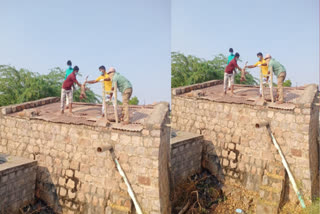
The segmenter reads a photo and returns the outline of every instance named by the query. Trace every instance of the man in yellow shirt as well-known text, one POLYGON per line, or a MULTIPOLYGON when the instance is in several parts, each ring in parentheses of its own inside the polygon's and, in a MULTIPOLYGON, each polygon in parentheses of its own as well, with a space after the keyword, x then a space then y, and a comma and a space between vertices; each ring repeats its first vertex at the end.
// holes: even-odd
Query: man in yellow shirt
MULTIPOLYGON (((99 67, 99 72, 100 70, 101 74, 98 78, 94 80, 88 81, 85 83, 91 84, 98 83, 96 82, 104 81, 104 85, 106 97, 106 102, 109 101, 111 101, 113 93, 112 92, 112 84, 111 80, 109 76, 106 72, 106 69, 103 65, 99 67)), ((102 109, 102 116, 104 116, 104 109, 105 107, 103 102, 102 109)))
MULTIPOLYGON (((263 80, 264 81, 260 82, 260 96, 262 96, 262 91, 263 85, 264 83, 268 83, 269 79, 268 72, 268 67, 266 62, 263 57, 263 55, 260 51, 258 54, 257 52, 257 56, 259 60, 259 61, 253 65, 246 66, 246 68, 251 68, 260 67, 261 69, 261 71, 263 76, 263 80)), ((270 84, 272 84, 271 82, 270 84)))

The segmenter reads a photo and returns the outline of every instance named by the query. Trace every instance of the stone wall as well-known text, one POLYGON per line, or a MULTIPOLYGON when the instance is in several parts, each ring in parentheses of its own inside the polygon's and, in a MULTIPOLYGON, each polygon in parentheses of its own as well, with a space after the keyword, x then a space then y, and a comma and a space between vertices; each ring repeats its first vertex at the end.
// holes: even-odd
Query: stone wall
POLYGON ((168 116, 168 103, 160 103, 154 107, 154 111, 149 117, 141 132, 135 132, 116 130, 106 127, 101 127, 55 123, 37 120, 14 117, 9 114, 3 114, 0 119, 0 152, 34 159, 38 161, 36 189, 39 197, 45 201, 58 212, 69 213, 108 213, 113 210, 128 212, 133 209, 133 205, 127 192, 127 188, 116 168, 109 152, 97 153, 97 147, 101 146, 112 145, 121 165, 124 170, 142 208, 145 213, 168 213, 170 205, 169 200, 168 163, 169 143, 168 116))
POLYGON ((172 187, 186 180, 190 176, 201 171, 201 164, 203 144, 203 136, 199 135, 191 135, 187 133, 177 132, 178 136, 171 139, 171 171, 172 187))
POLYGON ((36 166, 37 162, 33 160, 11 156, 5 158, 8 160, 4 163, 0 164, 0 213, 12 213, 10 214, 20 213, 18 208, 25 206, 34 201, 35 188, 36 182, 36 166))
MULTIPOLYGON (((305 90, 299 102, 293 110, 282 110, 269 108, 265 106, 257 106, 241 104, 223 103, 205 100, 200 97, 194 98, 185 96, 181 96, 175 91, 181 91, 173 88, 172 103, 172 127, 175 129, 204 135, 205 145, 205 166, 222 181, 227 180, 231 182, 239 183, 248 189, 260 192, 262 185, 267 192, 274 193, 274 190, 281 187, 281 191, 292 200, 297 200, 290 183, 286 182, 289 189, 282 185, 285 177, 279 154, 273 145, 265 127, 256 129, 254 124, 268 120, 270 127, 285 156, 297 182, 306 200, 319 194, 319 186, 318 181, 319 171, 318 142, 317 144, 319 108, 314 105, 318 102, 318 93, 316 85, 309 85, 305 90)), ((261 193, 262 199, 273 200, 271 198, 261 193)), ((283 194, 276 191, 276 194, 283 194)))

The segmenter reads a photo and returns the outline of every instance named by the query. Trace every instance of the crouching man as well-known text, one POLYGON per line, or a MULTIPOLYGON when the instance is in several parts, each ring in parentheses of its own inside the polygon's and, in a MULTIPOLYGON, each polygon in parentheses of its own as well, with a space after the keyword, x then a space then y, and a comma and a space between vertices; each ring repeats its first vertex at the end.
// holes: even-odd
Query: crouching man
POLYGON ((115 83, 117 83, 117 87, 120 92, 121 92, 122 96, 122 110, 123 120, 123 124, 129 124, 129 101, 133 90, 130 81, 123 76, 117 72, 115 70, 112 66, 108 71, 107 73, 111 79, 112 81, 112 90, 114 90, 115 83))
POLYGON ((73 68, 73 71, 66 79, 63 83, 61 93, 61 114, 64 114, 64 110, 66 98, 67 96, 69 100, 69 112, 72 113, 72 112, 73 92, 72 87, 75 82, 80 88, 81 86, 81 84, 77 81, 76 77, 78 73, 79 69, 78 65, 73 68))

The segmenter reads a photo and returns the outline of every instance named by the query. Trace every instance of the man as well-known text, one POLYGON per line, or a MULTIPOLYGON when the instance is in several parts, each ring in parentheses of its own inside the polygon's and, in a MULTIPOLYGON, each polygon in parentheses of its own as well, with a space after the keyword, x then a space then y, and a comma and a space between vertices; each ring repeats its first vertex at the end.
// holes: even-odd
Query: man
MULTIPOLYGON (((101 81, 102 79, 104 82, 104 89, 106 93, 106 97, 105 98, 106 102, 109 101, 111 101, 113 93, 112 92, 112 84, 111 80, 109 76, 106 72, 106 69, 103 65, 99 67, 100 75, 96 80, 87 81, 86 83, 91 84, 93 84, 101 81)), ((104 114, 105 103, 103 103, 102 108, 102 116, 103 118, 104 114)))
MULTIPOLYGON (((232 59, 233 61, 234 56, 233 52, 233 48, 230 48, 229 51, 230 55, 228 57, 227 66, 229 64, 232 59)), ((231 85, 231 78, 228 82, 228 88, 230 91, 231 85)), ((233 78, 232 76, 233 80, 234 82, 235 74, 236 74, 234 70, 233 73, 233 78)))
POLYGON ((230 48, 229 51, 230 55, 228 57, 227 66, 232 59, 233 59, 235 55, 233 53, 233 48, 230 48))
POLYGON ((260 83, 260 96, 262 96, 263 85, 264 83, 268 83, 269 78, 268 73, 268 67, 266 62, 263 58, 263 55, 260 51, 258 54, 257 52, 258 61, 259 62, 257 62, 253 65, 246 66, 246 68, 251 68, 260 67, 260 72, 262 73, 263 77, 262 83, 261 81, 260 83))
POLYGON ((277 92, 278 102, 276 102, 280 104, 284 103, 283 88, 283 83, 286 77, 286 70, 284 66, 274 59, 272 58, 270 54, 267 54, 265 58, 266 62, 268 66, 268 69, 270 73, 273 72, 277 77, 278 86, 277 87, 277 92))
POLYGON ((69 75, 68 76, 64 82, 63 81, 61 96, 61 114, 64 114, 65 100, 67 96, 69 100, 69 111, 72 115, 72 108, 73 94, 72 87, 75 82, 80 88, 81 86, 81 85, 76 79, 77 73, 78 75, 79 68, 80 67, 76 66, 73 68, 73 72, 69 75))
POLYGON ((128 80, 123 76, 115 71, 115 68, 111 67, 108 71, 108 75, 109 75, 112 81, 112 90, 114 89, 115 83, 117 83, 117 87, 121 93, 122 95, 123 108, 122 109, 123 120, 123 124, 129 124, 129 101, 132 94, 132 86, 129 80, 128 80))
MULTIPOLYGON (((73 72, 72 63, 69 59, 67 62, 68 70, 67 68, 64 80, 66 80, 69 75, 73 72)), ((67 96, 66 101, 66 109, 68 109, 69 102, 69 98, 67 96)), ((74 90, 74 86, 72 86, 72 94, 74 90)))
POLYGON ((233 96, 234 92, 233 94, 234 85, 234 82, 233 73, 236 67, 237 68, 240 70, 243 70, 237 65, 237 61, 238 61, 240 56, 239 53, 236 53, 234 57, 227 66, 225 70, 224 77, 224 93, 226 96, 227 90, 227 86, 229 79, 231 82, 231 92, 233 96))

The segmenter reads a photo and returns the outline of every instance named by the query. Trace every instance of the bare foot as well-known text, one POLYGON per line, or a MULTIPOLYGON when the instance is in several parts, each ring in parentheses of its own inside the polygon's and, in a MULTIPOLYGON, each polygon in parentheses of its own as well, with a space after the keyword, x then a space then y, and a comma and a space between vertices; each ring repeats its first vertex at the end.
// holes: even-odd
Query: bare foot
POLYGON ((130 123, 128 122, 122 122, 122 125, 128 125, 130 123))
POLYGON ((225 96, 227 94, 225 90, 224 95, 225 96))
POLYGON ((64 114, 64 110, 61 110, 60 114, 63 115, 64 114))
POLYGON ((285 102, 281 101, 278 101, 275 103, 279 104, 283 104, 285 102))

